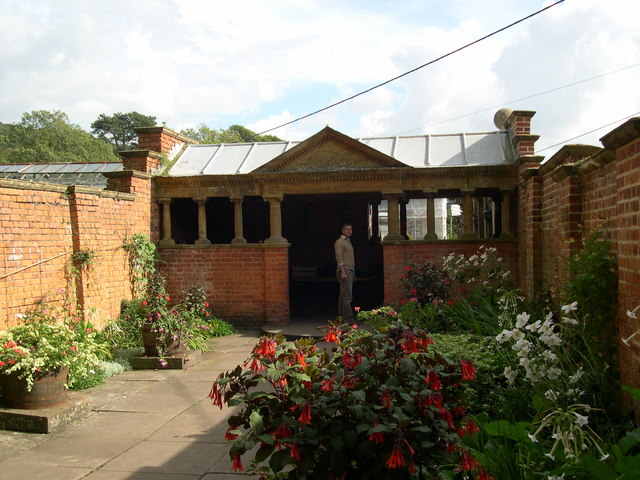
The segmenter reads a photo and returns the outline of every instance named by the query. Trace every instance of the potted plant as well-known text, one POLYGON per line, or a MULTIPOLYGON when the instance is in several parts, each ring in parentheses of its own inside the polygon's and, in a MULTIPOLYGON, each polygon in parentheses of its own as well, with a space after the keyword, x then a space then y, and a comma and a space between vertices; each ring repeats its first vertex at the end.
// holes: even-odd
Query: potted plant
POLYGON ((66 386, 69 370, 93 360, 94 352, 85 350, 82 336, 87 332, 77 332, 81 322, 49 307, 44 298, 37 302, 34 308, 21 316, 21 323, 0 333, 0 394, 5 404, 11 407, 31 409, 51 407, 66 400, 66 386))
POLYGON ((474 379, 474 369, 470 362, 454 363, 427 348, 432 341, 424 331, 398 321, 377 330, 361 331, 354 326, 330 324, 325 340, 336 344, 332 351, 318 348, 311 339, 286 342, 283 338, 262 337, 244 366, 220 375, 214 383, 210 395, 215 405, 240 405, 242 409, 228 419, 229 427, 225 436, 230 443, 230 455, 234 470, 244 470, 241 455, 250 451, 256 454, 249 469, 265 478, 366 479, 438 478, 446 470, 450 478, 457 473, 484 479, 490 478, 462 444, 461 437, 478 430, 465 413, 462 382, 474 379))
POLYGON ((142 304, 146 309, 146 321, 141 326, 143 342, 145 350, 145 355, 160 358, 160 365, 164 368, 167 364, 165 358, 185 353, 187 339, 193 327, 192 322, 193 317, 169 306, 170 298, 165 289, 165 278, 160 274, 156 274, 150 278, 147 290, 147 295, 142 304))

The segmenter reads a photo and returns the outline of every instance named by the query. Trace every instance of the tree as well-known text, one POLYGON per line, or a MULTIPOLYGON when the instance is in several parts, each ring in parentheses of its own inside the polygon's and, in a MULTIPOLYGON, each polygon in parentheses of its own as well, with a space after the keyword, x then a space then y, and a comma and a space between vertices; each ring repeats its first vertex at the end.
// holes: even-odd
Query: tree
POLYGON ((259 142, 282 141, 282 139, 272 135, 260 135, 240 125, 233 125, 226 129, 214 130, 203 124, 201 124, 194 128, 185 129, 180 132, 181 134, 205 144, 228 143, 248 143, 259 142))
POLYGON ((0 130, 0 161, 4 163, 60 163, 83 162, 111 162, 120 160, 114 153, 109 144, 94 137, 77 125, 71 124, 68 117, 64 112, 40 110, 24 113, 19 123, 13 124, 2 124, 0 130))
POLYGON ((137 148, 137 135, 134 128, 141 127, 148 127, 156 125, 156 117, 144 115, 134 111, 127 113, 116 113, 110 116, 102 114, 91 124, 92 132, 98 138, 103 140, 113 145, 115 151, 129 150, 137 148))

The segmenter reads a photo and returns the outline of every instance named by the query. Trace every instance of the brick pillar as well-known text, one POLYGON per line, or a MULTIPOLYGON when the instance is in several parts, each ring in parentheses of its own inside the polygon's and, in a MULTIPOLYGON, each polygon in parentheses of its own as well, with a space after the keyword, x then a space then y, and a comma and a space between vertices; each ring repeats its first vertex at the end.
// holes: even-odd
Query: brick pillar
POLYGON ((199 142, 190 138, 175 132, 163 126, 158 126, 154 127, 143 127, 135 128, 138 138, 138 149, 143 150, 149 150, 158 153, 167 155, 174 153, 186 144, 198 144, 199 142))
POLYGON ((266 310, 265 315, 267 324, 276 325, 284 325, 288 324, 290 319, 289 298, 289 277, 288 254, 288 245, 283 246, 265 246, 264 250, 264 278, 265 304, 266 310))

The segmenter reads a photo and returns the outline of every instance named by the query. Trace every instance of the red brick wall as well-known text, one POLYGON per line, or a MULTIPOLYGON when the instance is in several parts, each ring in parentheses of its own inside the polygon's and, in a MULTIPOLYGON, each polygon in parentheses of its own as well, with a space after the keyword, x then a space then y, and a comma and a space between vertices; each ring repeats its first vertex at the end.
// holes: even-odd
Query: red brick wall
POLYGON ((0 181, 0 226, 2 233, 0 248, 0 330, 17 323, 19 314, 32 307, 35 301, 47 294, 53 303, 59 305, 66 301, 80 306, 85 314, 96 313, 92 318, 99 324, 119 314, 121 300, 131 297, 128 266, 122 245, 125 239, 135 233, 150 233, 150 189, 151 181, 149 176, 126 175, 126 172, 119 177, 134 194, 84 187, 72 187, 7 180, 0 181), (82 250, 93 250, 95 258, 89 270, 77 278, 69 274, 72 253, 82 250))
POLYGON ((411 263, 423 264, 430 263, 441 266, 444 257, 452 253, 456 255, 464 254, 468 257, 476 253, 481 245, 496 248, 510 270, 514 273, 514 278, 518 278, 517 241, 513 240, 486 240, 482 241, 424 241, 390 244, 383 244, 384 282, 384 304, 398 302, 403 295, 400 281, 404 272, 404 266, 411 263))
POLYGON ((266 323, 280 325, 289 322, 288 246, 256 245, 213 245, 204 247, 194 246, 183 246, 161 247, 160 251, 162 260, 161 271, 167 278, 167 289, 171 296, 178 299, 181 293, 198 282, 205 290, 209 302, 219 316, 239 326, 246 327, 260 326, 266 323))

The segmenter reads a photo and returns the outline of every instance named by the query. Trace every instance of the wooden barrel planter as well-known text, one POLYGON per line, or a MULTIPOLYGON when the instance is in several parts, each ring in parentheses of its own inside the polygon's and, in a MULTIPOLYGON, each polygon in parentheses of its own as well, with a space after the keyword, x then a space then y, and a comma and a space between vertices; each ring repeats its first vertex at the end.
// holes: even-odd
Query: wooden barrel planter
POLYGON ((163 348, 162 341, 164 337, 164 345, 166 345, 166 353, 162 356, 169 357, 177 356, 185 353, 186 349, 186 343, 179 337, 175 339, 171 334, 158 332, 153 331, 153 323, 144 323, 141 328, 142 338, 145 352, 145 356, 152 357, 159 357, 161 352, 158 350, 163 348))
POLYGON ((65 386, 67 382, 69 370, 67 367, 62 367, 56 371, 46 374, 40 375, 34 378, 33 388, 29 392, 27 381, 18 377, 18 373, 14 373, 7 375, 0 374, 0 395, 3 404, 10 408, 31 410, 49 408, 62 404, 67 401, 67 390, 65 386))

